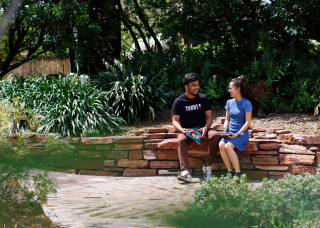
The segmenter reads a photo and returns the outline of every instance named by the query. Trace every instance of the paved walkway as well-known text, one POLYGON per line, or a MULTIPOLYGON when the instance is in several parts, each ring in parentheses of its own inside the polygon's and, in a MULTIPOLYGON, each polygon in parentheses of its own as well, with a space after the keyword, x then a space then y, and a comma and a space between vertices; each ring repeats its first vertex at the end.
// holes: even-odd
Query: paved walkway
POLYGON ((200 182, 199 178, 193 178, 193 182, 188 184, 182 183, 178 181, 172 176, 164 177, 160 176, 150 177, 107 177, 97 176, 75 175, 53 172, 49 172, 49 176, 56 178, 57 188, 58 193, 49 195, 47 204, 43 208, 47 216, 56 224, 66 227, 137 227, 145 228, 159 227, 169 227, 166 218, 175 211, 185 210, 192 197, 194 189, 200 186, 200 182))

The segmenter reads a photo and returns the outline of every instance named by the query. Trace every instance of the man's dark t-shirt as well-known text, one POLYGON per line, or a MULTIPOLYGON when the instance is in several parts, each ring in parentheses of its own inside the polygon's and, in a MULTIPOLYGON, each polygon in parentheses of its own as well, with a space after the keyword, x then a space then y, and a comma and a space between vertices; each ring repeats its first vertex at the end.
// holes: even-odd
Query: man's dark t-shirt
POLYGON ((205 112, 209 110, 212 110, 210 103, 208 99, 205 95, 199 93, 194 97, 196 98, 191 99, 186 96, 186 94, 183 94, 177 98, 175 100, 173 104, 171 114, 174 115, 179 115, 180 117, 180 123, 183 128, 193 128, 197 126, 203 127, 206 123, 206 119, 205 112))

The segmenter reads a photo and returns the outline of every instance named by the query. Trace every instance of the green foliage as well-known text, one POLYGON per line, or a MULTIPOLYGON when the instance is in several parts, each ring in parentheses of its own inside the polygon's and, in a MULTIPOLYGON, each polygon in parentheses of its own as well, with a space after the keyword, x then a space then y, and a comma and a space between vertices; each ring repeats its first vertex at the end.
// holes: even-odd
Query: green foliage
POLYGON ((18 143, 14 145, 7 141, 6 138, 2 138, 0 142, 0 218, 0 227, 20 227, 29 226, 32 224, 26 224, 25 218, 37 213, 41 212, 41 204, 46 203, 48 193, 56 193, 55 186, 52 179, 50 179, 46 173, 30 176, 29 171, 36 166, 35 162, 31 159, 31 153, 26 145, 27 141, 26 137, 22 135, 22 136, 18 138, 18 143))
POLYGON ((277 181, 264 179, 261 187, 254 188, 246 183, 246 179, 245 174, 239 178, 222 177, 218 179, 217 177, 211 178, 195 191, 194 196, 194 201, 189 209, 183 213, 179 213, 179 217, 176 217, 175 223, 183 227, 212 227, 213 223, 220 227, 298 227, 307 227, 306 223, 311 224, 309 219, 319 225, 320 209, 320 173, 314 175, 310 174, 302 175, 290 175, 277 181))
POLYGON ((62 139, 60 139, 58 135, 52 135, 48 134, 47 136, 46 134, 46 141, 45 139, 46 147, 45 145, 46 150, 51 152, 51 155, 57 154, 68 157, 68 156, 72 156, 75 150, 75 148, 74 146, 69 144, 66 140, 62 139))
POLYGON ((115 130, 122 131, 120 124, 124 122, 121 118, 113 114, 112 109, 107 105, 105 93, 92 85, 89 77, 84 75, 77 75, 71 74, 63 78, 48 80, 44 78, 30 78, 22 82, 21 78, 9 79, 2 82, 0 87, 3 98, 10 102, 16 98, 28 108, 32 109, 34 113, 43 116, 38 131, 47 133, 52 132, 60 133, 64 136, 82 136, 85 130, 90 129, 97 129, 104 134, 112 134, 115 130))
POLYGON ((166 102, 162 97, 164 95, 163 86, 157 88, 153 82, 156 78, 155 77, 150 80, 146 77, 139 75, 135 76, 131 75, 116 81, 112 82, 110 91, 107 92, 107 96, 109 100, 109 105, 115 110, 115 114, 127 119, 129 124, 131 119, 136 123, 140 122, 140 117, 144 115, 151 120, 155 120, 156 114, 155 109, 160 109, 164 110, 166 102))
POLYGON ((225 84, 222 80, 219 84, 219 85, 215 82, 216 78, 215 77, 217 76, 214 76, 214 78, 210 80, 206 86, 204 88, 205 91, 207 91, 206 94, 211 103, 214 107, 224 105, 219 102, 220 98, 227 93, 226 85, 228 86, 226 82, 225 84))

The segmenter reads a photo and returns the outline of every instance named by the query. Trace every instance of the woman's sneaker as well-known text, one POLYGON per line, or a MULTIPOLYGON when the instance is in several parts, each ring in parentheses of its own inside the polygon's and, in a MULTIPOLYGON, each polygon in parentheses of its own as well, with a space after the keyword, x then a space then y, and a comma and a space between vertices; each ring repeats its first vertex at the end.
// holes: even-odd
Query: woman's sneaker
POLYGON ((190 171, 185 171, 187 170, 181 172, 181 173, 177 178, 177 180, 182 181, 188 182, 192 182, 192 177, 190 173, 188 172, 190 171))
POLYGON ((207 166, 204 164, 202 168, 202 169, 204 173, 204 179, 206 180, 212 177, 212 166, 207 166))

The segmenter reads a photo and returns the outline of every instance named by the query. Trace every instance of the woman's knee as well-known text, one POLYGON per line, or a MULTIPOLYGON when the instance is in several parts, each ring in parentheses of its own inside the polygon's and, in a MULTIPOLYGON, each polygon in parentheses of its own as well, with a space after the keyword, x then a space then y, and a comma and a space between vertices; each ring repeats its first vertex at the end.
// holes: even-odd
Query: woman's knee
POLYGON ((227 144, 223 141, 220 141, 219 143, 219 147, 220 151, 223 150, 225 150, 225 145, 227 144))
POLYGON ((232 151, 234 147, 232 143, 228 142, 229 143, 226 143, 225 147, 227 152, 232 151))

